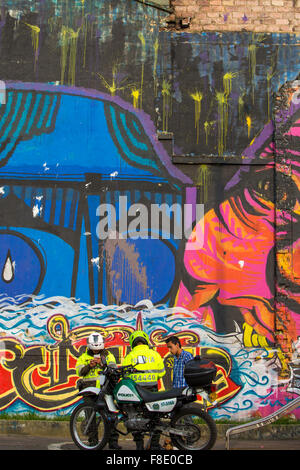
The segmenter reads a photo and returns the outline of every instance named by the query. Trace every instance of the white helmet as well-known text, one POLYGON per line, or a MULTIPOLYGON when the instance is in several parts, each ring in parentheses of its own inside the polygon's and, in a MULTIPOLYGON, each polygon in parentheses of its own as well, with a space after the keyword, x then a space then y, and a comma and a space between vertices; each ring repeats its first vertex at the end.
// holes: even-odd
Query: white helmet
POLYGON ((93 332, 88 338, 87 344, 89 349, 94 351, 95 350, 103 350, 104 348, 104 342, 103 337, 100 333, 96 332, 93 332))

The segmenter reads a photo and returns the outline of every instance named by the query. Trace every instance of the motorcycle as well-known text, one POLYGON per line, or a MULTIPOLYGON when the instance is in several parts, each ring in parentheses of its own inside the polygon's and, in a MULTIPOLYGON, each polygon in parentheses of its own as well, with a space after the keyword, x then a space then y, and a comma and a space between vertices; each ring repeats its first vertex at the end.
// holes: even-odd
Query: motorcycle
POLYGON ((77 447, 84 450, 102 450, 109 441, 111 432, 113 428, 121 435, 126 436, 130 433, 137 432, 150 437, 157 433, 168 438, 172 448, 189 451, 210 449, 214 446, 217 436, 217 429, 214 421, 207 411, 207 401, 215 403, 216 393, 213 381, 217 372, 214 364, 196 357, 187 363, 185 376, 188 386, 165 391, 153 392, 134 382, 128 375, 140 372, 133 366, 118 367, 114 365, 106 366, 98 379, 102 388, 88 387, 80 391, 78 395, 84 397, 84 402, 76 406, 70 417, 70 432, 73 440, 77 447), (195 403, 200 393, 203 399, 203 404, 195 403), (188 370, 189 363, 193 363, 188 370))

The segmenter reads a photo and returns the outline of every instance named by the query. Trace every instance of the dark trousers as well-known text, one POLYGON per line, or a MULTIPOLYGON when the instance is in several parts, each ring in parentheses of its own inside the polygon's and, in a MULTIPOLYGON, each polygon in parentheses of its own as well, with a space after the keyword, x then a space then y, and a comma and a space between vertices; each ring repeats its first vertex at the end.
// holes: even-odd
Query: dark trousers
MULTIPOLYGON (((137 451, 138 450, 144 450, 144 437, 142 433, 140 432, 132 432, 134 442, 135 442, 137 451)), ((152 435, 150 439, 150 449, 154 449, 159 447, 160 433, 160 431, 155 431, 152 435)), ((153 386, 147 387, 148 386, 143 386, 143 388, 152 392, 156 392, 158 391, 158 387, 157 386, 153 386)))

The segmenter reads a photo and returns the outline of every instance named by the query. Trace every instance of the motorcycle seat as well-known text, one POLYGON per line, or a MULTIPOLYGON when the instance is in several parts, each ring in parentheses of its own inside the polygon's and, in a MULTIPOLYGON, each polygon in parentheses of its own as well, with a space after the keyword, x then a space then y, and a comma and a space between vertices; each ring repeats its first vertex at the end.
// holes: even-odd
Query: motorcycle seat
POLYGON ((176 388, 165 391, 159 392, 155 392, 147 390, 145 387, 140 385, 136 384, 137 391, 145 402, 153 402, 161 400, 169 399, 174 398, 181 396, 183 391, 186 387, 176 388))

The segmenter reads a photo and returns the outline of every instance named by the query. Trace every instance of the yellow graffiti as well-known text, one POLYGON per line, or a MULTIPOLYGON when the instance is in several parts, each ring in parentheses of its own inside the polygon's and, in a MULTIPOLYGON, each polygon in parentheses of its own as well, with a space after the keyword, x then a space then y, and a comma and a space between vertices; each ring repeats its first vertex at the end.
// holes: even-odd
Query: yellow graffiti
POLYGON ((281 273, 282 274, 293 282, 295 282, 295 280, 293 274, 293 253, 289 252, 287 248, 286 250, 277 253, 276 257, 277 259, 277 265, 281 273))
POLYGON ((205 121, 204 125, 205 137, 206 145, 208 145, 208 138, 210 131, 210 126, 208 121, 205 121))
POLYGON ((133 105, 136 109, 138 106, 138 104, 140 92, 138 89, 134 88, 133 87, 131 94, 133 98, 133 105))
POLYGON ((201 103, 203 98, 203 94, 201 92, 197 91, 194 93, 193 93, 190 95, 193 100, 194 100, 195 104, 195 124, 197 140, 197 145, 199 141, 199 128, 201 109, 201 103))
POLYGON ((57 341, 59 341, 68 336, 69 331, 69 327, 67 319, 62 315, 61 314, 57 314, 49 319, 48 324, 48 330, 51 337, 53 338, 57 341))
POLYGON ((208 136, 209 136, 212 129, 215 123, 215 121, 205 121, 204 126, 205 135, 206 145, 208 145, 208 136))
POLYGON ((200 186, 202 190, 202 194, 203 202, 207 202, 208 198, 208 194, 210 183, 211 185, 211 179, 209 166, 205 165, 201 165, 198 169, 197 174, 197 185, 199 185, 200 186))
POLYGON ((216 97, 218 105, 218 117, 219 121, 218 126, 218 151, 219 155, 223 155, 225 148, 226 139, 227 135, 228 121, 228 95, 224 92, 216 92, 216 97))
POLYGON ((168 120, 171 113, 171 86, 170 82, 169 82, 164 79, 163 82, 162 86, 163 106, 163 132, 167 132, 168 130, 168 120))
POLYGON ((69 65, 66 82, 72 86, 76 85, 75 84, 76 57, 77 55, 77 45, 80 28, 76 31, 70 28, 63 26, 61 32, 61 81, 62 85, 65 81, 65 77, 68 57, 69 54, 69 65))
POLYGON ((248 138, 250 138, 251 129, 252 123, 251 117, 247 115, 246 117, 246 121, 248 132, 248 138))
POLYGON ((247 347, 256 347, 261 346, 259 347, 267 348, 268 346, 267 340, 264 336, 253 333, 254 331, 253 327, 248 324, 249 323, 244 323, 243 326, 244 333, 243 334, 243 338, 244 346, 247 347))
POLYGON ((157 71, 158 52, 159 44, 157 37, 156 39, 153 46, 154 50, 154 59, 153 70, 153 74, 154 92, 155 96, 157 96, 157 91, 158 85, 157 74, 156 69, 157 71))
POLYGON ((229 96, 232 90, 232 79, 238 75, 238 73, 231 72, 227 72, 223 77, 223 83, 224 91, 227 96, 229 96))
POLYGON ((218 127, 218 151, 219 155, 223 155, 226 147, 227 134, 228 130, 228 101, 230 94, 232 90, 232 79, 239 75, 235 72, 227 72, 223 77, 223 84, 224 92, 216 92, 216 97, 218 105, 218 116, 219 120, 218 127))
POLYGON ((112 82, 111 84, 107 82, 105 78, 99 73, 97 71, 97 74, 101 80, 106 89, 110 92, 111 96, 114 96, 117 90, 121 89, 117 87, 116 84, 115 75, 115 71, 113 67, 112 78, 112 82))
POLYGON ((123 90, 127 88, 133 86, 129 84, 121 86, 120 86, 123 80, 121 82, 118 86, 117 81, 117 74, 118 68, 115 64, 112 69, 112 83, 110 84, 101 74, 97 72, 98 77, 100 78, 105 88, 110 92, 111 96, 115 96, 115 93, 118 91, 123 90))
POLYGON ((56 23, 54 18, 49 18, 48 20, 48 24, 50 32, 53 33, 55 29, 56 23))
POLYGON ((141 41, 142 49, 142 68, 141 73, 140 92, 140 108, 142 108, 143 93, 144 75, 144 70, 146 55, 146 46, 145 39, 142 33, 140 32, 139 31, 138 36, 139 40, 141 41))
POLYGON ((37 59, 38 55, 39 41, 40 28, 37 26, 26 23, 25 23, 31 30, 31 34, 33 50, 34 50, 34 71, 36 68, 37 59))

